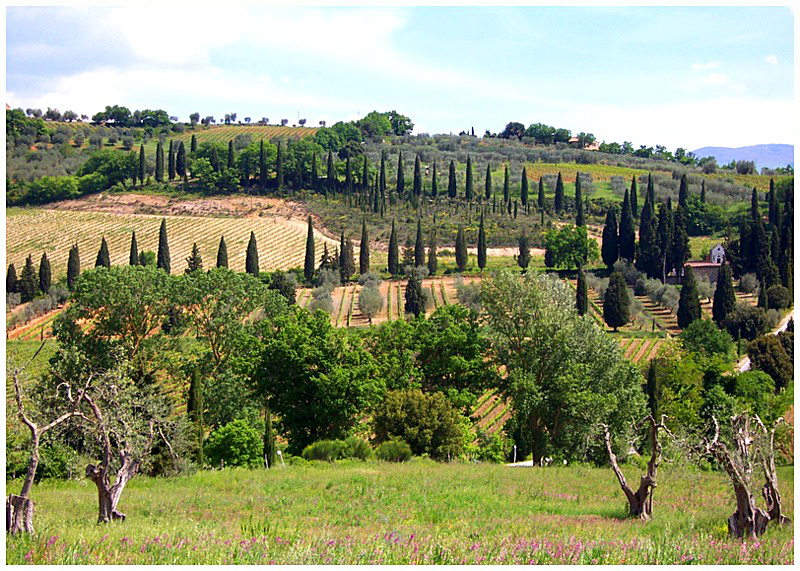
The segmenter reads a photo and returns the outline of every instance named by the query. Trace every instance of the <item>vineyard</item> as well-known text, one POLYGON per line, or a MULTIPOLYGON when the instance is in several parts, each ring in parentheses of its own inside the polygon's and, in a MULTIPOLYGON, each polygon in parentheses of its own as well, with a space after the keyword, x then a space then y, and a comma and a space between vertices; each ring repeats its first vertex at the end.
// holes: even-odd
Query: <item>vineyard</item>
MULTIPOLYGON (((65 275, 68 253, 71 245, 77 241, 83 269, 93 267, 102 236, 107 239, 112 265, 127 264, 129 260, 131 233, 135 230, 139 250, 157 251, 161 215, 125 215, 105 213, 44 210, 28 210, 8 215, 6 221, 7 262, 21 270, 29 253, 37 267, 42 253, 47 253, 55 280, 65 275)), ((193 216, 166 216, 172 267, 172 273, 182 273, 193 242, 197 243, 206 268, 215 263, 220 237, 224 234, 228 251, 229 267, 236 271, 244 271, 246 249, 251 231, 255 232, 260 256, 260 270, 267 271, 303 266, 307 228, 304 221, 267 216, 235 219, 193 216)), ((316 231, 315 239, 317 251, 321 253, 326 242, 333 248, 339 244, 316 231)))
POLYGON ((206 127, 197 127, 194 131, 187 130, 172 137, 176 142, 183 141, 187 146, 194 134, 198 144, 205 142, 222 143, 226 144, 239 135, 250 135, 253 141, 278 139, 299 138, 314 135, 318 129, 314 127, 296 127, 272 125, 225 125, 206 127))

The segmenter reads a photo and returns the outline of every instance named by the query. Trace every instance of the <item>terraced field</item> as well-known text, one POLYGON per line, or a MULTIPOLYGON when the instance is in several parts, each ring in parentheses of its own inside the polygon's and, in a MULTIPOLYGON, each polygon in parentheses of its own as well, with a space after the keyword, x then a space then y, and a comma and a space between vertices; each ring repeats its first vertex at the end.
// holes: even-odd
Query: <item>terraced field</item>
MULTIPOLYGON (((19 210, 6 217, 6 247, 8 263, 14 263, 19 272, 24 265, 26 256, 31 254, 37 267, 42 253, 46 252, 50 261, 54 280, 65 275, 69 248, 73 243, 78 242, 82 268, 93 267, 102 237, 107 239, 112 264, 128 264, 131 234, 135 230, 139 249, 157 251, 161 215, 123 214, 45 210, 19 210)), ((302 266, 304 259, 306 232, 305 221, 271 216, 232 218, 193 216, 166 216, 171 258, 172 273, 183 273, 193 242, 197 242, 204 263, 207 267, 214 264, 220 237, 224 234, 228 251, 229 267, 236 271, 244 271, 246 249, 251 230, 255 232, 260 256, 260 268, 265 271, 302 266)), ((317 231, 315 235, 316 251, 321 255, 325 242, 331 247, 338 247, 338 241, 332 240, 317 231)))
POLYGON ((253 141, 291 138, 300 138, 315 134, 319 128, 311 127, 297 127, 273 125, 228 125, 212 126, 207 128, 198 126, 196 130, 188 130, 172 137, 176 142, 183 141, 188 145, 194 133, 198 143, 209 142, 222 143, 226 144, 237 136, 242 134, 251 136, 253 141))

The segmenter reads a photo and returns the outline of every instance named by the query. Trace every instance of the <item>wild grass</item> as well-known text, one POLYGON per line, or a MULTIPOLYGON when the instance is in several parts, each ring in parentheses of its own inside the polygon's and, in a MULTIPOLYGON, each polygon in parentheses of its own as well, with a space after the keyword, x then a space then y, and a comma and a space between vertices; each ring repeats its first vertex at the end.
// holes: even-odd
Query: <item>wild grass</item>
MULTIPOLYGON (((655 519, 648 523, 627 519, 624 499, 611 470, 584 466, 521 468, 480 464, 439 464, 419 458, 404 465, 351 461, 294 466, 269 471, 239 469, 201 472, 170 478, 135 478, 126 489, 119 508, 129 516, 124 523, 96 525, 96 490, 87 481, 47 481, 34 487, 32 496, 36 504, 36 535, 7 538, 7 562, 46 564, 85 563, 123 564, 335 563, 689 563, 793 563, 793 532, 791 526, 770 528, 757 542, 744 543, 728 538, 725 521, 734 509, 733 490, 723 474, 667 465, 660 471, 654 502, 655 519)), ((779 469, 781 490, 791 518, 793 501, 792 467, 779 469)), ((625 467, 630 479, 639 478, 637 469, 625 467)), ((12 491, 20 482, 6 482, 12 491)))

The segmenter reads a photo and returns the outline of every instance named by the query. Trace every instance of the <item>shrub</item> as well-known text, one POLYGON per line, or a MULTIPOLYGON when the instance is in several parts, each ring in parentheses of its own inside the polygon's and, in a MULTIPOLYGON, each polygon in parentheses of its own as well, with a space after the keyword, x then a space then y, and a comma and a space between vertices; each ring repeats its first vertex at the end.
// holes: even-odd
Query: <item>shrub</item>
POLYGON ((255 467, 261 465, 262 442, 260 434, 244 420, 240 419, 231 422, 212 432, 205 444, 205 455, 212 466, 217 466, 223 459, 226 466, 234 466, 255 467))
POLYGON ((288 456, 286 459, 286 463, 291 466, 304 466, 309 464, 309 462, 300 456, 288 456))
POLYGON ((344 441, 343 458, 353 458, 361 460, 368 460, 374 456, 374 452, 368 442, 362 439, 355 437, 349 437, 344 441))
POLYGON ((411 459, 412 454, 410 446, 402 440, 390 440, 379 445, 375 452, 378 459, 387 462, 405 462, 411 459))
POLYGON ((781 285, 772 285, 767 291, 768 308, 773 309, 783 309, 789 307, 791 304, 791 295, 788 289, 781 285))
POLYGON ((317 460, 331 462, 343 457, 343 453, 345 449, 345 443, 340 440, 321 440, 305 447, 302 452, 302 457, 306 460, 317 460))
POLYGON ((739 290, 745 293, 750 294, 754 293, 759 284, 758 280, 755 274, 751 273, 747 273, 742 276, 740 280, 739 286, 739 290))
POLYGON ((476 458, 481 461, 485 462, 502 463, 506 462, 509 458, 513 445, 511 440, 502 430, 489 434, 482 429, 478 429, 477 440, 477 451, 476 458))
POLYGON ((764 371, 774 380, 776 389, 790 387, 793 381, 793 364, 777 336, 770 334, 757 337, 749 346, 747 351, 754 369, 764 371))
POLYGON ((634 285, 642 274, 636 269, 632 263, 621 260, 618 260, 614 263, 613 270, 618 271, 622 273, 625 280, 629 285, 634 285))
POLYGON ((717 355, 727 356, 732 352, 734 344, 733 340, 728 332, 720 329, 712 321, 705 319, 699 319, 694 321, 687 327, 682 332, 679 336, 684 346, 688 351, 702 353, 708 356, 717 355))
POLYGON ((762 308, 754 307, 746 303, 739 302, 722 324, 735 340, 739 335, 742 339, 753 340, 766 330, 768 325, 766 314, 762 308))

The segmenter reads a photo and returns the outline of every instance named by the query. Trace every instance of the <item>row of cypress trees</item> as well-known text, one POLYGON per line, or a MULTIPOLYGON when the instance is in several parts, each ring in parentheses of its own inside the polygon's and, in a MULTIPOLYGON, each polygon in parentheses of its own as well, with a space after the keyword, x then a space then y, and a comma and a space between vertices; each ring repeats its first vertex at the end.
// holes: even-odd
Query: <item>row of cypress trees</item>
POLYGON ((51 286, 52 277, 50 263, 45 252, 43 253, 39 264, 38 273, 32 259, 32 255, 28 255, 24 266, 19 276, 13 263, 9 265, 7 272, 6 287, 7 294, 14 293, 19 293, 22 302, 27 302, 32 300, 40 293, 47 293, 51 286))

